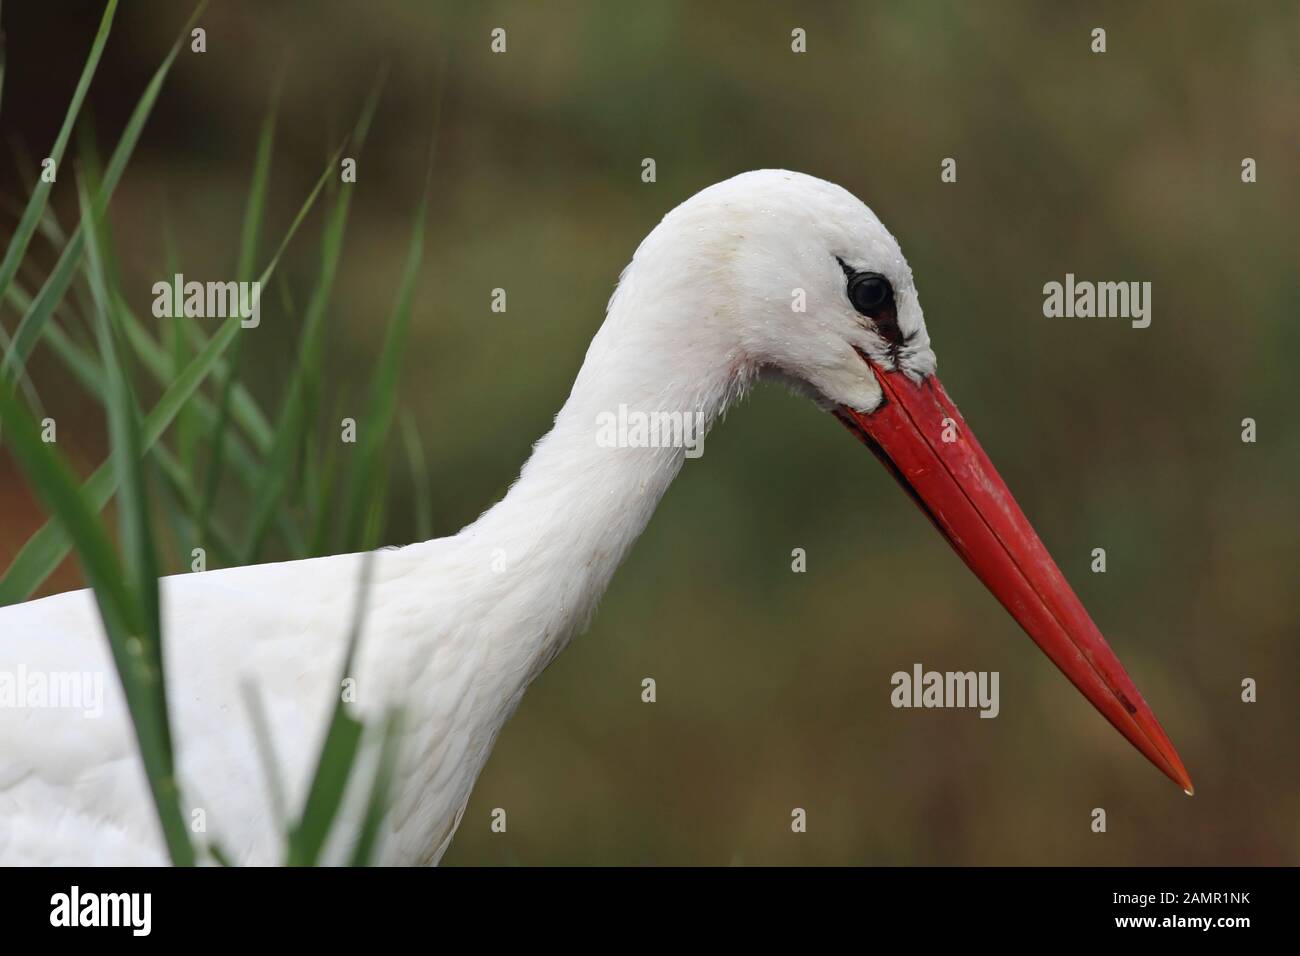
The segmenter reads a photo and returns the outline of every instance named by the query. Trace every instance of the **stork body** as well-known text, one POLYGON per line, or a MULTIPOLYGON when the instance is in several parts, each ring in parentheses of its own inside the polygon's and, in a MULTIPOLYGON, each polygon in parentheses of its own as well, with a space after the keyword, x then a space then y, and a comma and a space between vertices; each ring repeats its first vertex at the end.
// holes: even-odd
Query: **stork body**
MULTIPOLYGON (((619 408, 701 415, 706 429, 759 378, 780 379, 835 413, 894 470, 965 560, 1092 702, 1161 769, 1182 784, 1187 772, 1103 641, 1087 631, 1015 537, 1017 512, 970 519, 950 489, 929 487, 935 468, 906 457, 927 452, 925 439, 899 438, 897 416, 909 409, 920 433, 935 362, 909 269, 894 239, 862 202, 832 184, 786 171, 758 171, 710 187, 672 211, 643 242, 620 282, 567 401, 504 499, 455 536, 375 553, 353 687, 362 717, 401 706, 404 728, 394 797, 380 848, 383 863, 433 863, 443 855, 497 736, 532 681, 589 619, 601 594, 684 462, 683 447, 607 447, 596 439, 598 420, 619 408), (805 311, 790 307, 795 289, 805 291, 805 311)), ((272 863, 281 858, 280 830, 240 686, 251 683, 265 704, 289 808, 300 807, 334 702, 363 555, 340 556, 174 576, 162 581, 164 652, 183 808, 203 811, 208 836, 241 863, 272 863)), ((0 609, 0 672, 103 672, 105 699, 99 719, 71 709, 0 708, 0 863, 166 863, 167 859, 126 709, 91 593, 80 591, 0 609)), ((945 466, 959 484, 970 481, 957 461, 945 466)), ((360 801, 347 800, 344 820, 357 821, 360 801)), ((331 859, 342 859, 346 845, 332 845, 331 859)))

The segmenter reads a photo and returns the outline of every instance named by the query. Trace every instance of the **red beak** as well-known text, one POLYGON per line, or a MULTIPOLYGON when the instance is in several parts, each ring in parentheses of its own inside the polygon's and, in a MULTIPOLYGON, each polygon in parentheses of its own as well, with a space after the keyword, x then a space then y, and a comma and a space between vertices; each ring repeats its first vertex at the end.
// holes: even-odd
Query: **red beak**
POLYGON ((1172 743, 1049 554, 937 378, 931 374, 918 385, 901 372, 884 372, 868 361, 883 390, 885 399, 879 409, 867 414, 842 407, 835 413, 881 460, 952 547, 1033 640, 1080 691, 1139 751, 1190 795, 1193 785, 1172 743))

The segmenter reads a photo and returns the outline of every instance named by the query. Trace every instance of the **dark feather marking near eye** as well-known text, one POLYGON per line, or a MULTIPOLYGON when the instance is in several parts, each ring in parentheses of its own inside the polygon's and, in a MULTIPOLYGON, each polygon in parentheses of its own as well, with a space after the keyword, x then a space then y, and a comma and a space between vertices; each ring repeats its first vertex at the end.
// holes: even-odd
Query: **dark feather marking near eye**
MULTIPOLYGON (((897 322, 897 312, 892 285, 890 284, 888 298, 875 310, 866 316, 871 322, 874 328, 887 342, 890 355, 897 365, 900 348, 916 334, 908 335, 905 341, 897 322)), ((847 279, 851 280, 859 274, 859 270, 855 270, 837 255, 836 259, 847 279)))

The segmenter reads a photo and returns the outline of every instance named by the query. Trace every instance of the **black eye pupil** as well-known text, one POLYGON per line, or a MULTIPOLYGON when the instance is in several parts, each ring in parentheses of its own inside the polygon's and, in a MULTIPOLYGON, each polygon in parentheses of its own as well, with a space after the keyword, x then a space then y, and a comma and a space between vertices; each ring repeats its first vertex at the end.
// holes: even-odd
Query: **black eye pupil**
POLYGON ((865 315, 870 315, 887 302, 891 295, 891 286, 884 277, 874 273, 857 273, 850 278, 848 285, 848 296, 857 311, 865 315))

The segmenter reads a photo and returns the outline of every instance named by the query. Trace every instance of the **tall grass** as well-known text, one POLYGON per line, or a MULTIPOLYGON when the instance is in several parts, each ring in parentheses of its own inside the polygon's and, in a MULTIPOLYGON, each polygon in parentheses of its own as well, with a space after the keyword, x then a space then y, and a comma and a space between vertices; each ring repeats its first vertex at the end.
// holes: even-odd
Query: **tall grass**
MULTIPOLYGON (((320 414, 329 318, 352 198, 352 186, 338 182, 339 158, 361 151, 382 87, 376 82, 348 138, 326 159, 323 171, 278 242, 268 239, 266 214, 277 114, 278 91, 262 123, 233 268, 239 282, 255 278, 267 289, 286 250, 322 197, 326 206, 317 273, 304 310, 298 351, 280 408, 265 409, 239 380, 242 331, 238 315, 227 319, 210 335, 182 317, 146 322, 129 305, 111 238, 109 206, 178 53, 204 8, 199 5, 141 95, 102 172, 90 136, 79 137, 78 220, 68 232, 47 203, 53 183, 34 182, 0 263, 0 308, 19 317, 11 335, 0 321, 0 439, 18 463, 51 519, 29 539, 0 578, 0 606, 29 599, 72 550, 95 597, 125 696, 170 860, 181 866, 206 858, 231 862, 219 845, 196 845, 185 822, 167 706, 166 657, 158 578, 165 571, 186 571, 197 548, 212 565, 254 563, 273 541, 289 557, 374 548, 381 541, 385 500, 385 465, 416 278, 422 261, 430 176, 418 206, 355 452, 343 457, 312 440, 320 414), (80 479, 54 445, 43 441, 34 410, 38 400, 25 365, 37 346, 46 346, 74 381, 105 409, 112 453, 87 479, 80 479), (19 278, 32 270, 28 250, 38 234, 56 247, 57 263, 32 291, 19 278), (223 488, 252 498, 247 517, 219 508, 223 488), (140 407, 141 378, 162 390, 152 408, 140 407), (100 515, 111 501, 117 518, 116 540, 100 515), (256 266, 264 249, 273 249, 259 272, 256 266)), ((284 806, 274 748, 255 687, 248 687, 246 701, 283 834, 286 864, 320 863, 366 734, 382 738, 360 829, 350 836, 353 864, 369 863, 377 843, 396 757, 398 714, 390 713, 370 728, 337 701, 306 800, 296 813, 284 806)), ((109 1, 50 156, 61 163, 113 25, 118 2, 109 1)), ((403 420, 403 450, 418 494, 427 490, 428 478, 419 436, 407 415, 403 420)), ((369 560, 358 587, 344 670, 353 662, 368 592, 369 560)), ((167 274, 183 271, 169 248, 167 274)), ((428 533, 428 511, 421 511, 420 533, 428 533)))

